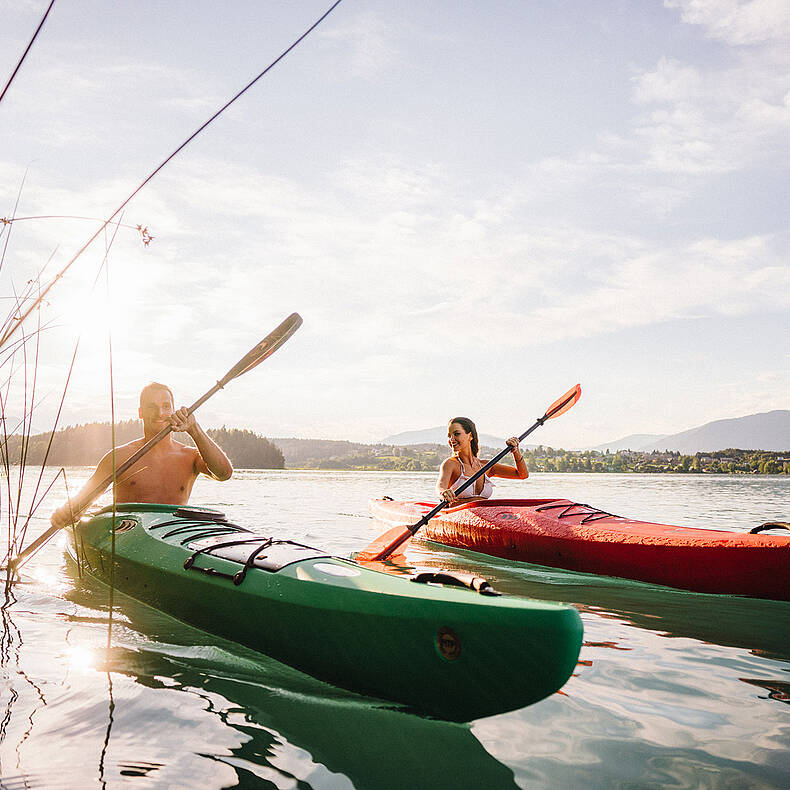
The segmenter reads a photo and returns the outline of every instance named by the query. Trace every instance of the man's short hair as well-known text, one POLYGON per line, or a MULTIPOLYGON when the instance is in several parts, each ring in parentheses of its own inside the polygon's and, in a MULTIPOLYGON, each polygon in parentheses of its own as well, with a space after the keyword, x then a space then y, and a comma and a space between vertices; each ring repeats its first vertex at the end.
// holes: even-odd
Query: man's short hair
POLYGON ((140 393, 140 399, 139 404, 141 408, 145 396, 154 391, 166 391, 170 396, 172 405, 174 405, 174 398, 172 390, 166 385, 156 382, 152 382, 143 387, 140 393))

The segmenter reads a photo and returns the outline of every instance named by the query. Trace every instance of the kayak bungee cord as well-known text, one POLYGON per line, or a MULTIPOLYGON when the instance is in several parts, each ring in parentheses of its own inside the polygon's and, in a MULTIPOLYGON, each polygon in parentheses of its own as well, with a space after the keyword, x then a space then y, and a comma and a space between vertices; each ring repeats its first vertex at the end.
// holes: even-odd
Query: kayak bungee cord
POLYGON ((559 502, 561 503, 544 505, 536 508, 536 512, 548 511, 553 509, 562 508, 562 512, 557 515, 557 520, 570 516, 584 516, 579 523, 584 524, 589 522, 606 518, 614 517, 614 514, 599 509, 584 503, 571 503, 559 502), (578 512, 576 508, 588 509, 578 512))

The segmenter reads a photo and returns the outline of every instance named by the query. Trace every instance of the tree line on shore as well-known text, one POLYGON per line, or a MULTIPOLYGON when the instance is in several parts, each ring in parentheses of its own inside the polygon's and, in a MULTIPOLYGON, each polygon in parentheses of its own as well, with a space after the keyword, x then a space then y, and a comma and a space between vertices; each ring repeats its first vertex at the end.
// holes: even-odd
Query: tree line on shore
MULTIPOLYGON (((46 465, 59 466, 94 466, 114 443, 111 422, 101 422, 67 427, 52 434, 44 433, 24 436, 17 434, 1 438, 0 455, 4 468, 22 463, 40 465, 46 460, 46 465)), ((206 433, 223 449, 236 468, 254 468, 283 469, 285 465, 283 454, 275 444, 249 430, 221 428, 207 429, 206 433)), ((116 446, 140 437, 142 433, 140 421, 128 420, 116 423, 114 441, 116 446)), ((186 434, 174 434, 179 441, 193 446, 191 438, 186 434)))
MULTIPOLYGON (((590 450, 575 451, 539 446, 535 448, 521 448, 528 467, 531 472, 667 473, 790 474, 790 453, 733 449, 690 455, 672 451, 660 452, 618 451, 613 453, 590 450)), ((301 468, 326 469, 416 471, 436 471, 449 452, 443 445, 389 446, 381 445, 357 446, 349 453, 316 458, 302 458, 298 464, 301 468)), ((482 448, 480 455, 483 459, 493 457, 501 448, 482 448)), ((511 456, 506 456, 502 462, 508 463, 511 456)))

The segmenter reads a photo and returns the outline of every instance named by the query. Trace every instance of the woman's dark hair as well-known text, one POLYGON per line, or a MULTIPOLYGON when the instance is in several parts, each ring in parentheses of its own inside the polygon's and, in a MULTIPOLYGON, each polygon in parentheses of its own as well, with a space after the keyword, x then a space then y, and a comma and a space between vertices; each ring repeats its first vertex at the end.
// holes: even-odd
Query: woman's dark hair
POLYGON ((458 423, 466 432, 472 435, 472 438, 470 444, 474 456, 478 456, 479 446, 479 441, 477 429, 474 422, 470 419, 466 417, 456 417, 449 420, 448 427, 454 423, 458 423))

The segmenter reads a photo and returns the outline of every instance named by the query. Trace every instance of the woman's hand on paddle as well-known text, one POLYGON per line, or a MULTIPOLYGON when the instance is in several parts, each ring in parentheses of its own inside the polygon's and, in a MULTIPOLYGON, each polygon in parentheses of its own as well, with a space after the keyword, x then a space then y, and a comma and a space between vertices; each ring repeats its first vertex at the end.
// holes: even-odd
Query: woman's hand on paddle
POLYGON ((515 464, 515 468, 509 464, 497 463, 492 467, 488 473, 489 477, 497 477, 511 479, 525 479, 530 475, 524 458, 519 446, 519 439, 515 437, 510 437, 506 442, 508 450, 512 453, 515 464))
POLYGON ((440 492, 440 498, 445 501, 451 504, 455 502, 457 498, 455 492, 451 488, 447 488, 440 492))

